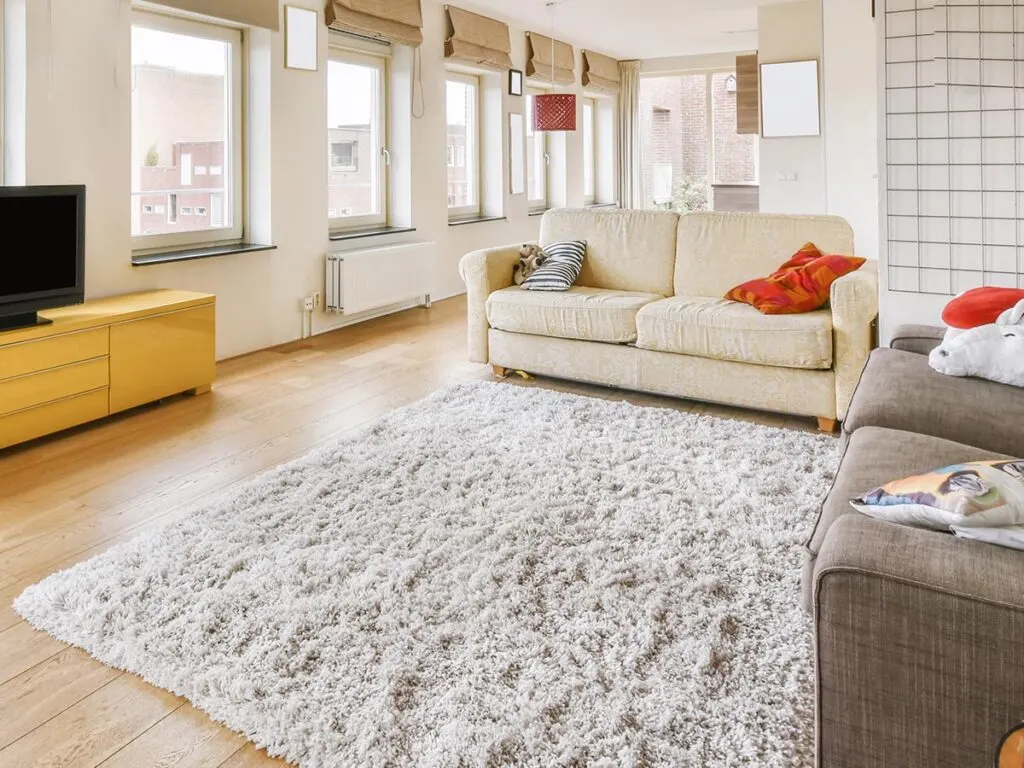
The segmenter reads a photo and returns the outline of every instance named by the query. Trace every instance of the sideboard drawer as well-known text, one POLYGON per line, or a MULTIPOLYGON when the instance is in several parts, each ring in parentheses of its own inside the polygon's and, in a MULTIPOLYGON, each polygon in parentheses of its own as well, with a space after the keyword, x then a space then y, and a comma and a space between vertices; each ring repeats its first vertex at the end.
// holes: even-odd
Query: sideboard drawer
POLYGON ((6 380, 0 382, 0 416, 102 388, 109 384, 109 368, 107 356, 6 380))
POLYGON ((109 329, 105 327, 70 333, 32 341, 0 346, 0 381, 107 355, 109 351, 109 329))
POLYGON ((0 449, 101 418, 108 414, 109 390, 105 387, 98 390, 9 414, 5 416, 0 416, 0 449))

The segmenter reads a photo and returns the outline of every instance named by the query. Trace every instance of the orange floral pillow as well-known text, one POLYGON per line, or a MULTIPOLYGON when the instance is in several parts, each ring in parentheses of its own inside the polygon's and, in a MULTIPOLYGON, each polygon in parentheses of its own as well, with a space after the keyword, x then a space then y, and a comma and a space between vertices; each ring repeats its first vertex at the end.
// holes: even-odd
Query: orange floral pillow
POLYGON ((867 259, 840 255, 823 255, 813 243, 808 243, 769 277, 748 281, 730 290, 724 297, 730 300, 750 304, 764 314, 793 314, 813 311, 824 307, 829 301, 831 284, 837 279, 858 269, 867 259))

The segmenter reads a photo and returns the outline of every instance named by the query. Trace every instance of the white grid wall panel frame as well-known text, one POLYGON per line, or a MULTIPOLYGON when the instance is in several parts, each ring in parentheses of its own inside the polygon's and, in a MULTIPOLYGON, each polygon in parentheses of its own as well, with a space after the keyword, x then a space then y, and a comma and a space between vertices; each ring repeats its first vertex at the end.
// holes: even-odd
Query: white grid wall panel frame
POLYGON ((981 285, 1024 287, 1024 121, 1024 0, 887 0, 883 16, 885 43, 886 221, 889 289, 898 292, 950 295, 981 285))

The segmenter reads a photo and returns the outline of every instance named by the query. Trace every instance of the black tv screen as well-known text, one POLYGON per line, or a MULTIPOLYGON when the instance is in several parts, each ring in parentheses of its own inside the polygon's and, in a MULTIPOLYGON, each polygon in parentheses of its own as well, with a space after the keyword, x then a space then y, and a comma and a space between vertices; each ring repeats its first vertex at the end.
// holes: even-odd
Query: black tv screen
POLYGON ((0 187, 0 232, 4 232, 4 246, 0 255, 0 315, 31 311, 80 302, 84 295, 84 254, 85 188, 81 186, 38 187, 0 187))

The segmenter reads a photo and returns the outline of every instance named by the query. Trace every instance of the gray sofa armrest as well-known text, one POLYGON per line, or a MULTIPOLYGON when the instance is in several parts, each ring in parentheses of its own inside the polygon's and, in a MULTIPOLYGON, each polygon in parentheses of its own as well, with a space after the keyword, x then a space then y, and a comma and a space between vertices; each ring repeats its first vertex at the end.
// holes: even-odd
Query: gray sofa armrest
POLYGON ((945 329, 940 327, 923 325, 916 325, 906 324, 897 327, 890 342, 890 348, 919 354, 928 355, 935 347, 939 346, 945 335, 945 329))
POLYGON ((840 518, 831 528, 816 562, 814 600, 818 689, 817 716, 819 765, 835 768, 989 768, 1002 734, 1024 719, 1024 553, 923 530, 888 524, 856 514, 840 518))

